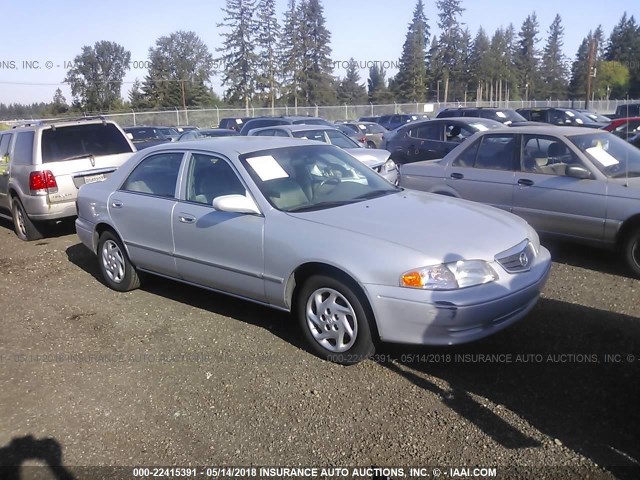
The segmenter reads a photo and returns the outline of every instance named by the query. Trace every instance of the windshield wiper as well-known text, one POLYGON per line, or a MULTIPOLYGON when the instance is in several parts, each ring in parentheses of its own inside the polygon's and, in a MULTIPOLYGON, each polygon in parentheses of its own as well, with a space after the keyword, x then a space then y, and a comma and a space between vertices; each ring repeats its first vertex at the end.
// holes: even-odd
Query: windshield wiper
POLYGON ((95 156, 92 154, 79 154, 79 155, 68 157, 65 158, 60 161, 75 160, 87 158, 91 158, 95 156))
POLYGON ((290 213, 299 212, 310 211, 341 206, 353 203, 353 200, 344 200, 340 201, 326 201, 310 204, 303 205, 286 210, 286 212, 290 213))
POLYGON ((389 194, 396 193, 402 190, 399 189, 395 190, 390 190, 384 189, 386 190, 373 190, 369 192, 363 194, 356 197, 354 198, 360 200, 376 198, 382 196, 389 194))

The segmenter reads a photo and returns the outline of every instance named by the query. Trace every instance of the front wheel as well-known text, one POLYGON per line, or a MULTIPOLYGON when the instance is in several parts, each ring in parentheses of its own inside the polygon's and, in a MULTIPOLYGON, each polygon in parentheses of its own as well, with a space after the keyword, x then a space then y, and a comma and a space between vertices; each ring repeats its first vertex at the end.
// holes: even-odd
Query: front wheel
POLYGON ((111 232, 107 231, 100 236, 98 247, 98 257, 100 270, 104 280, 109 287, 117 291, 125 292, 136 289, 140 286, 140 280, 137 272, 135 268, 128 258, 127 254, 119 238, 111 232))
POLYGON ((371 356, 375 351, 366 311, 369 310, 350 286, 334 278, 322 275, 317 275, 309 278, 303 285, 297 298, 296 315, 304 336, 313 352, 321 358, 344 365, 349 365, 357 363, 371 356))
POLYGON ((637 227, 629 233, 625 239, 623 247, 623 251, 624 259, 634 276, 640 278, 640 227, 637 227))
POLYGON ((41 227, 29 218, 21 202, 18 198, 14 198, 12 202, 12 214, 15 231, 18 238, 24 241, 31 241, 41 239, 43 235, 41 227))

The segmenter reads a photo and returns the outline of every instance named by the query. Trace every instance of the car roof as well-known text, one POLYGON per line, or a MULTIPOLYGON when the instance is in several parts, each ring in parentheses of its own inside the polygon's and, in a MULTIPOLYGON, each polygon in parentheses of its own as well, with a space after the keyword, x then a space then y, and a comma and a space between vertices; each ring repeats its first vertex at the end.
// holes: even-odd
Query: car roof
POLYGON ((250 130, 255 132, 273 129, 287 130, 293 132, 303 131, 318 130, 338 130, 338 128, 336 127, 325 125, 294 124, 287 124, 285 125, 277 125, 258 128, 250 130))
MULTIPOLYGON (((556 136, 584 135, 596 133, 600 132, 604 133, 608 133, 603 130, 579 127, 564 126, 560 127, 553 125, 544 126, 546 125, 536 126, 529 125, 525 126, 517 126, 509 127, 508 132, 524 134, 528 133, 537 134, 544 134, 556 136)), ((504 131, 497 132, 492 130, 481 133, 503 134, 506 132, 504 131)))
POLYGON ((189 149, 214 152, 229 157, 251 153, 265 150, 308 145, 330 145, 319 142, 310 142, 309 140, 285 137, 240 136, 233 136, 229 137, 220 137, 180 142, 172 142, 148 148, 143 151, 151 153, 151 152, 189 149))

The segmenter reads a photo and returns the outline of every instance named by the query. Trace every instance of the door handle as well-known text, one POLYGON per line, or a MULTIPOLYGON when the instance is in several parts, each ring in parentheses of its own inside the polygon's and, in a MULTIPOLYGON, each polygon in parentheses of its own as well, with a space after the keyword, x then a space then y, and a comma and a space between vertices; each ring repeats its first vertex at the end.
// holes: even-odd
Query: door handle
POLYGON ((181 223, 185 223, 190 224, 194 223, 196 219, 193 216, 184 214, 179 214, 179 220, 181 223))
POLYGON ((464 177, 465 176, 461 173, 454 172, 449 176, 453 179, 463 179, 464 177))
POLYGON ((534 185, 534 181, 529 179, 519 179, 517 183, 522 186, 532 186, 534 185))
POLYGON ((113 202, 112 200, 111 206, 114 208, 122 208, 124 203, 118 200, 114 200, 113 202))

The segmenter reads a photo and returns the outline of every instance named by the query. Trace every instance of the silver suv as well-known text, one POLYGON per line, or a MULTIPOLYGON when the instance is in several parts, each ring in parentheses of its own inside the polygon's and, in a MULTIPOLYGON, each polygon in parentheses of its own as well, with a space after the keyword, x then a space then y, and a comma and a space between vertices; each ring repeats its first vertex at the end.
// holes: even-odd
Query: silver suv
POLYGON ((42 238, 43 222, 75 216, 77 191, 84 184, 104 180, 136 151, 128 137, 117 124, 97 117, 77 120, 27 123, 0 133, 0 216, 13 220, 16 233, 19 238, 26 241, 42 238))

